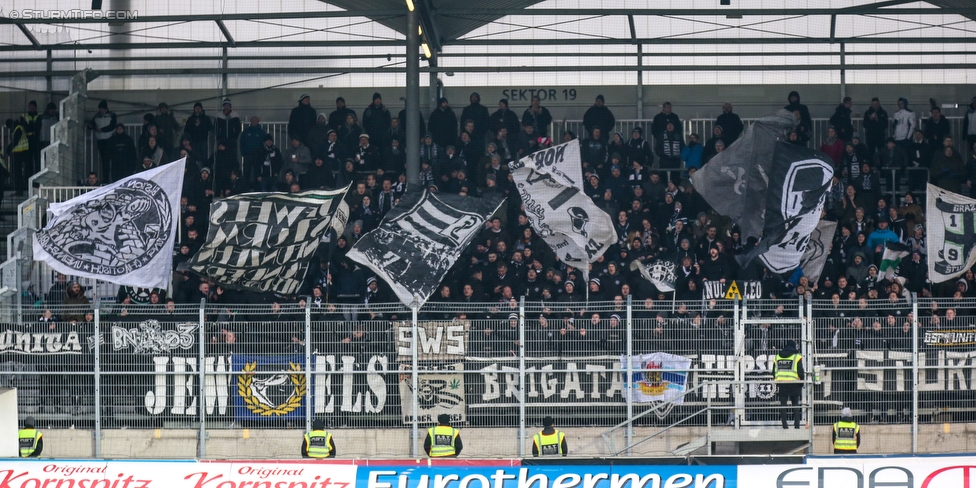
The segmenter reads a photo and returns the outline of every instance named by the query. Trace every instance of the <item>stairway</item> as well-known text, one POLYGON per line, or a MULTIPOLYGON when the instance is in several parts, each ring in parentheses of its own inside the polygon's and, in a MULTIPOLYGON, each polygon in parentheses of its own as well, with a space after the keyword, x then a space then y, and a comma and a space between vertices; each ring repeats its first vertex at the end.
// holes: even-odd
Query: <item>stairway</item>
POLYGON ((746 451, 750 454, 790 454, 807 447, 810 442, 810 431, 806 429, 782 429, 778 427, 743 428, 738 430, 731 428, 714 428, 709 435, 700 437, 679 446, 671 451, 673 455, 683 457, 695 454, 704 454, 709 442, 734 446, 736 452, 746 451))

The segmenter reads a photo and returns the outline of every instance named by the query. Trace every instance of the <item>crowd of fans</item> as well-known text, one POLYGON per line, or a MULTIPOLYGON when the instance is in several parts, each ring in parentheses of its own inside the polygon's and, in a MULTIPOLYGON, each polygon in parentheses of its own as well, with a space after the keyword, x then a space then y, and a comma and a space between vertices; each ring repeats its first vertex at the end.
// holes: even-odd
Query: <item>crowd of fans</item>
MULTIPOLYGON (((962 123, 966 141, 953 141, 947 121, 933 101, 930 117, 920 121, 903 98, 891 116, 875 97, 862 113, 855 114, 850 96, 837 106, 824 141, 811 141, 812 116, 797 92, 790 92, 785 109, 795 114, 797 125, 787 138, 797 144, 817 147, 835 162, 835 173, 826 201, 823 218, 840 223, 821 278, 813 283, 799 272, 787 277, 772 274, 757 261, 742 268, 735 259, 756 244, 743 238, 735 225, 707 204, 687 178, 740 137, 745 125, 727 102, 709 135, 684 134, 684 124, 667 101, 648 127, 635 127, 629 136, 615 131, 615 117, 601 94, 584 115, 585 134, 549 134, 552 116, 536 96, 520 116, 503 99, 490 111, 473 92, 459 116, 445 97, 428 117, 416 114, 423 136, 419 146, 422 185, 432 191, 475 196, 505 195, 508 201, 466 250, 429 301, 435 303, 492 305, 467 306, 466 318, 506 318, 519 298, 544 305, 549 321, 565 323, 578 339, 580 324, 593 320, 587 303, 615 301, 630 295, 637 302, 701 301, 704 281, 760 280, 765 298, 791 299, 802 295, 852 306, 862 300, 892 300, 902 303, 914 292, 920 296, 966 298, 976 294, 971 272, 957 282, 934 284, 927 279, 923 179, 911 172, 926 171, 931 182, 952 191, 970 194, 976 174, 976 149, 963 161, 959 145, 976 146, 976 97, 962 123), (530 227, 507 164, 546 146, 580 138, 585 193, 613 218, 617 241, 590 268, 586 282, 581 271, 564 264, 530 227), (640 276, 636 266, 661 258, 678 263, 676 292, 662 292, 640 276), (903 242, 911 248, 894 279, 887 279, 877 271, 887 241, 903 242), (860 118, 863 135, 854 131, 854 117, 860 118)), ((98 145, 99 170, 89 175, 85 184, 100 185, 186 156, 181 233, 175 259, 173 292, 120 289, 118 302, 150 301, 194 304, 205 298, 213 304, 291 304, 310 299, 319 314, 350 320, 390 318, 373 305, 397 301, 387 285, 345 255, 361 236, 375 228, 407 189, 405 170, 405 110, 393 115, 377 92, 359 117, 339 96, 331 113, 314 109, 310 95, 302 95, 290 113, 287 141, 276 141, 253 116, 245 127, 229 99, 213 117, 198 102, 182 124, 163 102, 155 114, 146 114, 139 141, 132 139, 103 100, 89 123, 98 145), (193 274, 175 270, 205 243, 209 204, 215 199, 255 190, 289 192, 346 187, 351 216, 348 228, 315 256, 298 298, 227 290, 193 274)), ((58 115, 30 113, 11 123, 16 148, 18 129, 34 136, 45 131, 32 125, 58 115)), ((55 305, 88 298, 49 291, 55 305)), ((661 305, 652 315, 668 320, 678 313, 661 305)), ((457 313, 433 314, 440 318, 455 318, 457 313)))

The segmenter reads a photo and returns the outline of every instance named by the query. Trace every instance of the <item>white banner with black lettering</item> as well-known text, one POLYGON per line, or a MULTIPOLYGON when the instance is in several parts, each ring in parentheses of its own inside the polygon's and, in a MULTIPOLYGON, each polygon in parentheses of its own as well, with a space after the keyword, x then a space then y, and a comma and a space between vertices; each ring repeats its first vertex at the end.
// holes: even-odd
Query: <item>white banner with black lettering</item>
POLYGON ((602 210, 582 191, 583 183, 579 142, 575 140, 551 148, 536 152, 516 162, 509 163, 515 183, 523 202, 526 214, 533 228, 553 250, 563 262, 581 270, 585 277, 588 273, 588 264, 598 259, 617 240, 611 216, 602 210))
POLYGON ((927 193, 926 224, 929 251, 927 257, 929 279, 935 283, 941 283, 961 276, 976 263, 976 223, 976 200, 946 190, 928 183, 927 193))
MULTIPOLYGON (((439 415, 446 414, 451 417, 451 422, 466 422, 465 399, 464 364, 458 363, 444 367, 437 371, 427 372, 418 375, 418 391, 417 398, 418 410, 416 415, 418 422, 424 424, 435 423, 439 415)), ((412 423, 414 416, 413 408, 414 394, 412 387, 412 376, 408 374, 401 374, 399 378, 400 401, 402 412, 402 420, 404 424, 412 423)), ((402 365, 400 370, 406 370, 408 365, 402 365)))
POLYGON ((388 212, 378 227, 361 238, 347 254, 348 258, 366 266, 387 282, 404 305, 410 306, 416 296, 422 306, 474 237, 483 227, 484 223, 503 204, 504 198, 483 199, 450 194, 432 193, 426 190, 406 193, 396 206, 388 212))
POLYGON ((332 227, 340 234, 348 218, 348 205, 342 200, 348 188, 332 191, 310 191, 294 194, 270 193, 246 193, 215 202, 211 205, 207 241, 186 265, 189 270, 209 278, 224 287, 290 295, 297 293, 305 277, 310 259, 318 248, 324 234, 332 227))
POLYGON ((56 271, 67 275, 101 280, 122 285, 151 288, 167 288, 171 275, 174 243, 180 220, 180 203, 185 163, 184 159, 125 178, 113 184, 101 187, 62 203, 52 203, 49 208, 50 218, 46 227, 33 235, 33 260, 45 262, 56 271))
MULTIPOLYGON (((419 361, 463 361, 468 350, 467 343, 471 325, 469 321, 427 321, 418 323, 418 335, 417 352, 419 361)), ((397 361, 404 362, 410 362, 412 357, 412 323, 407 321, 395 322, 397 334, 397 361)))

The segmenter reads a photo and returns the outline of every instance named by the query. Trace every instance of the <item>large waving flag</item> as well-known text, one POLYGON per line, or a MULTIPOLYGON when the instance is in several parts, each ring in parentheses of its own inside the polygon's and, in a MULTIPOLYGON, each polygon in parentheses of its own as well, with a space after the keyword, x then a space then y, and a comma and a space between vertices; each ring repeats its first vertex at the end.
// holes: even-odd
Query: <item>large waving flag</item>
POLYGON ((34 234, 33 247, 34 260, 46 262, 51 268, 64 274, 101 280, 122 285, 150 288, 167 288, 171 274, 174 245, 180 219, 180 202, 185 164, 185 158, 178 161, 128 177, 61 203, 50 204, 51 217, 46 227, 34 234))

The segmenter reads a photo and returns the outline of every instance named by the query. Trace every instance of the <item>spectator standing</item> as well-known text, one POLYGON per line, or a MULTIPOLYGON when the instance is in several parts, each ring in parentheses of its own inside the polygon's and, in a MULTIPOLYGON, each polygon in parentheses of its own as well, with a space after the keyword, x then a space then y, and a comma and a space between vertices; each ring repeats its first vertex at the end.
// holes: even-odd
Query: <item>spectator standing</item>
POLYGON ((697 171, 702 165, 703 146, 699 143, 697 134, 693 133, 689 135, 687 144, 681 151, 681 159, 686 169, 689 170, 693 169, 697 171))
POLYGON ((38 136, 42 149, 51 143, 51 129, 60 119, 57 105, 52 102, 47 104, 45 112, 40 117, 40 131, 38 136))
POLYGON ((844 97, 842 103, 837 106, 834 113, 829 120, 829 124, 835 128, 838 138, 845 142, 850 142, 854 132, 851 116, 852 110, 851 111, 852 101, 851 97, 844 97))
MULTIPOLYGON (((22 116, 16 122, 12 119, 7 119, 6 124, 7 128, 10 132, 10 141, 4 151, 4 155, 10 157, 10 166, 12 170, 14 187, 16 196, 23 196, 27 188, 27 181, 29 176, 27 172, 30 165, 30 149, 29 140, 27 134, 27 123, 22 116)), ((107 159, 110 155, 110 151, 103 160, 107 159)))
POLYGON ((601 128, 601 141, 607 142, 615 124, 615 118, 612 112, 605 105, 605 97, 600 93, 596 98, 594 104, 585 112, 583 120, 584 127, 591 136, 594 128, 601 128))
POLYGON ((111 159, 112 163, 111 168, 112 172, 108 175, 109 181, 117 181, 133 174, 137 171, 138 161, 138 156, 133 138, 125 133, 125 126, 122 124, 117 124, 116 129, 109 141, 111 148, 111 159))
POLYGON ((26 123, 27 135, 30 146, 30 156, 28 172, 28 176, 32 175, 40 170, 40 154, 42 147, 40 143, 41 127, 40 115, 37 110, 37 102, 33 100, 28 102, 27 112, 22 115, 26 123))
POLYGON ((972 155, 973 148, 976 143, 976 97, 973 97, 969 105, 969 109, 965 115, 963 123, 963 133, 966 138, 967 146, 967 150, 972 155))
POLYGON ((226 142, 228 149, 237 157, 237 152, 238 142, 242 132, 242 123, 239 114, 233 110, 233 105, 229 99, 222 100, 222 108, 220 114, 215 117, 214 126, 215 137, 218 141, 222 140, 226 142))
MULTIPOLYGON (((489 120, 490 116, 487 107, 482 105, 480 95, 476 92, 472 92, 469 97, 470 104, 462 110, 461 117, 461 123, 466 125, 468 121, 473 122, 473 130, 470 135, 479 139, 484 140, 489 129, 489 120)), ((482 145, 481 149, 485 149, 482 145)))
POLYGON ((652 133, 656 139, 667 130, 668 123, 673 124, 674 130, 678 135, 679 137, 682 136, 683 129, 679 116, 672 112, 672 104, 666 100, 662 106, 662 111, 655 116, 652 122, 651 129, 652 133))
POLYGON ((638 162, 642 168, 653 164, 654 160, 653 152, 650 143, 643 138, 643 131, 642 127, 635 127, 632 131, 632 137, 628 142, 628 156, 632 162, 638 162))
POLYGON ((796 91, 791 91, 788 95, 788 105, 783 108, 791 112, 798 111, 799 113, 799 121, 800 125, 809 129, 812 127, 812 121, 808 107, 801 103, 800 94, 796 91))
MULTIPOLYGON (((116 114, 108 109, 107 101, 102 100, 98 105, 96 114, 93 117, 89 124, 89 128, 95 132, 95 138, 98 149, 101 166, 97 172, 104 175, 110 164, 110 143, 108 142, 115 130, 117 123, 116 114)), ((26 190, 26 182, 24 187, 26 190)))
POLYGON ((195 151, 199 153, 201 159, 207 159, 209 156, 209 135, 213 130, 213 123, 210 117, 206 115, 202 103, 196 102, 193 107, 193 113, 187 118, 183 133, 183 138, 189 138, 191 145, 195 151))
MULTIPOLYGON (((507 134, 510 138, 516 136, 521 130, 519 119, 515 113, 509 109, 508 99, 501 99, 498 103, 498 109, 490 116, 489 123, 489 130, 497 132, 503 128, 507 130, 507 134)), ((442 146, 447 146, 442 144, 442 146)))
POLYGON ((887 129, 889 124, 887 112, 881 106, 878 98, 874 97, 871 101, 871 106, 864 112, 863 125, 869 154, 873 155, 883 150, 885 146, 887 134, 887 129))
POLYGON ((931 109, 931 117, 925 121, 924 128, 925 139, 935 155, 941 152, 944 144, 944 139, 951 135, 951 127, 947 119, 942 116, 940 108, 933 106, 931 109))
POLYGON ((383 102, 381 94, 377 92, 372 95, 372 102, 363 112, 362 123, 364 133, 369 135, 369 139, 372 145, 379 147, 386 147, 390 140, 386 138, 390 130, 392 117, 390 112, 383 102))
POLYGON ((907 98, 898 98, 898 111, 896 111, 892 119, 892 126, 894 130, 894 138, 899 146, 906 150, 912 138, 917 127, 917 118, 914 112, 909 109, 907 98))
POLYGON ((725 102, 722 108, 722 114, 717 117, 716 125, 722 127, 723 140, 727 146, 739 138, 744 128, 741 118, 736 114, 732 112, 733 108, 731 103, 725 102))
POLYGON ((429 132, 431 133, 433 141, 442 147, 453 145, 458 135, 458 121, 453 109, 450 108, 448 99, 443 97, 438 100, 438 107, 431 114, 429 118, 429 132))
POLYGON ((553 119, 547 108, 541 106, 541 99, 537 94, 531 98, 530 107, 525 110, 522 117, 523 124, 530 123, 534 128, 534 132, 540 136, 548 138, 550 125, 553 119))
POLYGON ((350 109, 346 107, 346 103, 343 97, 337 97, 335 103, 337 108, 329 114, 328 120, 328 124, 331 129, 338 132, 341 126, 345 124, 347 115, 354 112, 350 109))
POLYGON ((180 125, 171 111, 167 103, 163 102, 158 104, 157 113, 153 120, 159 132, 157 139, 158 144, 167 152, 170 152, 179 141, 177 136, 181 134, 180 125))
POLYGON ((311 100, 309 94, 302 94, 299 99, 298 105, 291 110, 288 127, 288 133, 289 139, 297 139, 305 145, 308 132, 315 124, 317 116, 315 111, 311 104, 311 100))
MULTIPOLYGON (((260 125, 260 119, 256 116, 252 116, 249 121, 249 126, 242 131, 240 144, 241 150, 241 154, 245 158, 252 154, 263 146, 265 138, 268 134, 260 125)), ((219 138, 217 140, 218 143, 223 140, 226 145, 227 141, 219 138)))

